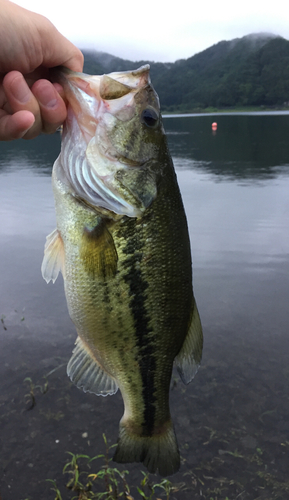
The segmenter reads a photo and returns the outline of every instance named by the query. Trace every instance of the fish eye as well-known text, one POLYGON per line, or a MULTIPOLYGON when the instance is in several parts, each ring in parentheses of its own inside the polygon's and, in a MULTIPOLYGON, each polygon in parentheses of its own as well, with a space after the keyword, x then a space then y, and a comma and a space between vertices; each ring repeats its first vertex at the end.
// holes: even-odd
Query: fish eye
POLYGON ((142 122, 147 126, 147 127, 152 128, 157 124, 158 120, 158 114, 152 108, 148 108, 144 110, 143 111, 141 117, 142 122))

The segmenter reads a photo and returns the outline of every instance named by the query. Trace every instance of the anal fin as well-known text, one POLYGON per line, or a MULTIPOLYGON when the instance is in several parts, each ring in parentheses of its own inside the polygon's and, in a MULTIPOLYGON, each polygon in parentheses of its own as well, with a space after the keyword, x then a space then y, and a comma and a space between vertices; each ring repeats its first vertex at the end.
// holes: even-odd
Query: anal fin
POLYGON ((67 366, 67 373, 73 383, 79 388, 83 388, 84 392, 90 392, 104 396, 116 394, 118 387, 114 379, 106 373, 88 351, 85 345, 79 336, 76 341, 76 346, 73 352, 73 354, 67 366))
POLYGON ((48 284, 50 280, 54 283, 57 278, 60 271, 63 273, 64 265, 64 251, 63 242, 59 232, 56 228, 55 230, 46 237, 46 242, 44 250, 44 256, 41 268, 42 276, 48 284))
POLYGON ((190 326, 182 347, 178 355, 176 356, 175 361, 180 376, 183 382, 187 385, 193 379, 198 370, 201 361, 203 344, 203 336, 201 323, 196 303, 194 302, 192 309, 190 326))

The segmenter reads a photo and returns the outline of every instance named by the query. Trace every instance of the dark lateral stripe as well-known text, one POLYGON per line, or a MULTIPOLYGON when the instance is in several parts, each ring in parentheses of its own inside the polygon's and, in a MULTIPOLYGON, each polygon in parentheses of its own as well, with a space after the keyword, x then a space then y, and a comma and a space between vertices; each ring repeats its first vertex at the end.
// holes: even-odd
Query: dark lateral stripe
MULTIPOLYGON (((142 254, 136 250, 135 253, 129 255, 123 263, 124 267, 128 269, 124 277, 125 281, 129 286, 131 298, 130 305, 134 320, 136 340, 139 356, 139 363, 142 382, 142 394, 145 407, 144 416, 143 435, 151 435, 153 431, 155 423, 155 404, 156 398, 154 395, 155 390, 154 383, 154 378, 156 367, 156 363, 153 350, 153 345, 149 335, 151 331, 149 327, 149 317, 145 307, 146 291, 148 287, 148 283, 143 277, 140 269, 136 269, 136 263, 141 261, 142 254)), ((130 241, 126 248, 127 252, 131 249, 132 241, 130 241)), ((135 241, 134 249, 139 248, 139 244, 135 241)))

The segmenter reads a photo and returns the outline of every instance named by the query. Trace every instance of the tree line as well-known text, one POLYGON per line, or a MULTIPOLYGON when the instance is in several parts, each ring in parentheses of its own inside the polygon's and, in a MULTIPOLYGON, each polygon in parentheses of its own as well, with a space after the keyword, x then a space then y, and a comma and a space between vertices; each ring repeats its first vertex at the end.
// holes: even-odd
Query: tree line
POLYGON ((157 63, 149 61, 140 61, 134 62, 103 53, 84 51, 85 59, 84 71, 91 74, 99 74, 134 69, 144 64, 149 63, 151 67, 151 76, 152 82, 160 98, 162 110, 169 112, 187 112, 209 108, 229 108, 249 106, 260 107, 273 107, 289 105, 289 41, 281 37, 265 34, 253 34, 242 38, 229 41, 223 41, 187 59, 179 60, 173 63, 157 63))

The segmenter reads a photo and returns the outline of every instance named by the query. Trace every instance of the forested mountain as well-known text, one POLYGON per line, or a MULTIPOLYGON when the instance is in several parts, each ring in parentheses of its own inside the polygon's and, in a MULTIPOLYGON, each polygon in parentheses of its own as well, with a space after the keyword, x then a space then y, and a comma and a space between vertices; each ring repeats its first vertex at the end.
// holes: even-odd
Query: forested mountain
POLYGON ((84 71, 91 74, 102 74, 114 71, 131 70, 147 63, 151 64, 151 78, 154 86, 159 95, 163 111, 179 111, 186 112, 210 107, 225 108, 240 106, 279 106, 289 102, 289 41, 281 37, 268 34, 252 34, 242 38, 229 41, 222 41, 199 53, 187 59, 179 60, 173 63, 157 63, 149 61, 129 61, 104 53, 83 51, 85 56, 85 64, 84 71))

